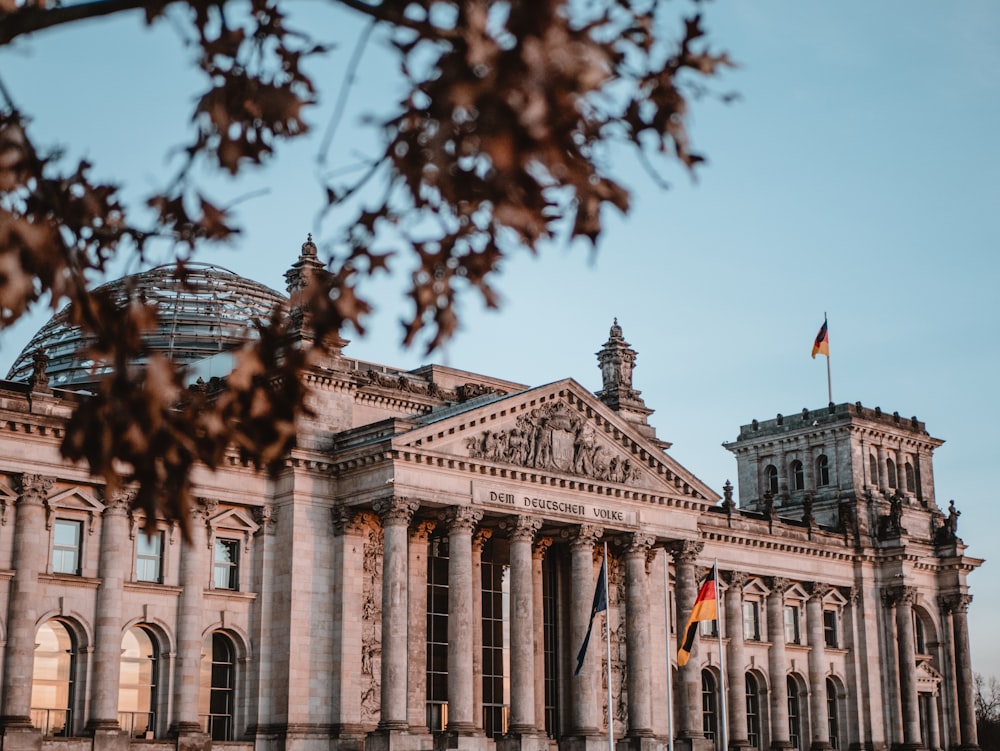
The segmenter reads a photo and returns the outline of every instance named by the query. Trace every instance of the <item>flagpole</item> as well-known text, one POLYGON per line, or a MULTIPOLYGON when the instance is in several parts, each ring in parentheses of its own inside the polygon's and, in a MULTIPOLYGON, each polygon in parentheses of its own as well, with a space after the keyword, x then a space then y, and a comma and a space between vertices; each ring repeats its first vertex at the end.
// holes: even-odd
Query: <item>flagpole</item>
POLYGON ((606 540, 603 544, 604 564, 606 574, 604 578, 605 596, 605 602, 608 603, 605 613, 605 625, 607 668, 607 689, 608 707, 607 714, 609 751, 614 751, 614 742, 612 692, 611 669, 610 624, 610 602, 608 594, 608 546, 606 540))
POLYGON ((668 751, 674 751, 674 744, 672 694, 672 670, 671 657, 672 651, 670 642, 671 628, 671 617, 670 594, 668 586, 668 554, 664 548, 663 575, 664 607, 665 615, 666 661, 666 693, 668 740, 668 751))
POLYGON ((718 562, 716 557, 714 564, 715 573, 714 582, 717 623, 717 631, 719 651, 720 687, 720 737, 721 743, 720 748, 724 751, 728 748, 728 717, 725 686, 726 674, 722 632, 722 626, 723 620, 722 615, 721 600, 719 596, 719 581, 718 562))
MULTIPOLYGON (((826 354, 827 358, 828 391, 828 404, 833 404, 831 371, 830 360, 829 345, 828 345, 826 354)), ((827 315, 824 311, 824 325, 827 325, 827 333, 828 329, 827 315)), ((826 336, 829 336, 828 332, 826 336)))

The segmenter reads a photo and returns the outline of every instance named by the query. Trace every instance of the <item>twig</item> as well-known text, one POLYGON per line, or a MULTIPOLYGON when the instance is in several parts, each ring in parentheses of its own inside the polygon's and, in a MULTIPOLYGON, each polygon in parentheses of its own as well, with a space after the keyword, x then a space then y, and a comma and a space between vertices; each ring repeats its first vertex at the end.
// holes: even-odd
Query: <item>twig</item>
POLYGON ((339 92, 331 118, 317 154, 317 162, 321 165, 325 163, 336 130, 345 112, 348 95, 356 79, 356 74, 364 50, 378 19, 372 18, 359 37, 353 51, 344 76, 343 84, 339 92))

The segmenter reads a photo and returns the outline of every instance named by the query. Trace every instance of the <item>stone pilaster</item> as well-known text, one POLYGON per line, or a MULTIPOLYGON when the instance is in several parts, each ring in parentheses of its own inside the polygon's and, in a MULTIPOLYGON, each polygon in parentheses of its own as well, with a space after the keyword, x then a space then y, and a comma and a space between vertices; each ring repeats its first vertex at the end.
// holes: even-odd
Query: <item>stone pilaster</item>
MULTIPOLYGON (((580 525, 570 543, 571 570, 570 625, 569 635, 572 655, 576 653, 582 644, 589 626, 596 578, 594 564, 594 544, 603 534, 603 529, 592 525, 580 525)), ((597 698, 600 685, 600 660, 594 655, 590 655, 590 659, 586 659, 579 673, 570 678, 571 705, 570 734, 578 737, 595 736, 600 733, 600 706, 597 698)), ((596 646, 593 639, 589 650, 595 650, 596 646)))
MULTIPOLYGON (((676 633, 680 639, 696 598, 698 584, 696 580, 695 563, 703 548, 703 543, 694 541, 681 541, 673 544, 670 550, 675 566, 676 633)), ((677 704, 676 715, 678 719, 677 738, 695 740, 704 738, 701 723, 701 679, 700 670, 696 662, 689 660, 686 665, 679 667, 679 689, 676 696, 677 704)))
POLYGON ((823 599, 830 590, 830 586, 823 583, 814 583, 809 587, 810 595, 806 603, 806 623, 808 643, 810 648, 808 659, 810 690, 809 689, 812 745, 812 751, 822 751, 830 748, 829 725, 829 715, 827 703, 826 678, 827 665, 825 655, 825 638, 823 616, 823 599))
POLYGON ((45 502, 55 478, 34 474, 24 474, 19 477, 20 494, 15 503, 15 522, 13 538, 13 576, 7 616, 7 639, 4 662, 2 715, 0 722, 4 729, 4 748, 8 748, 6 737, 15 729, 31 730, 30 709, 37 611, 36 607, 39 599, 38 575, 46 569, 47 532, 45 522, 45 502))
POLYGON ((183 541, 180 558, 180 581, 182 589, 178 599, 177 616, 177 654, 173 695, 173 708, 174 714, 172 730, 181 736, 198 736, 202 731, 199 716, 200 676, 203 621, 202 615, 203 593, 209 570, 207 565, 208 541, 207 526, 208 520, 217 505, 216 501, 200 499, 191 511, 190 539, 183 541))
POLYGON ((975 700, 969 644, 967 613, 972 596, 964 594, 944 598, 944 604, 951 613, 952 619, 952 635, 955 665, 955 678, 958 707, 958 717, 961 740, 960 751, 979 749, 975 712, 975 700))
POLYGON ((365 568, 365 537, 376 524, 375 514, 340 506, 332 509, 332 574, 334 578, 332 610, 332 644, 334 653, 332 683, 330 694, 333 698, 331 720, 334 736, 347 746, 354 745, 363 735, 361 697, 362 693, 362 677, 363 629, 358 627, 357 619, 364 606, 364 583, 357 573, 365 568))
POLYGON ((770 644, 768 655, 768 670, 770 677, 769 706, 771 749, 778 751, 791 748, 789 733, 787 683, 785 679, 787 669, 786 646, 784 627, 784 595, 790 585, 787 579, 775 577, 769 581, 770 590, 766 602, 768 640, 770 644))
POLYGON ((731 571, 727 578, 729 586, 724 596, 725 602, 726 633, 728 640, 726 659, 728 701, 727 702, 729 739, 729 751, 744 751, 750 748, 747 734, 746 689, 745 667, 747 663, 743 627, 743 589, 748 578, 744 572, 731 571))
POLYGON ((382 613, 380 712, 379 728, 385 730, 407 730, 408 598, 408 526, 418 506, 417 502, 406 498, 393 497, 376 501, 372 507, 380 517, 383 525, 382 613))
POLYGON ((130 564, 130 539, 127 516, 131 500, 131 493, 119 493, 107 501, 103 514, 99 568, 101 580, 96 599, 95 645, 90 714, 88 729, 119 730, 117 715, 122 642, 122 616, 124 580, 130 564))
MULTIPOLYGON (((483 676, 483 595, 482 584, 483 580, 482 555, 485 546, 492 536, 492 529, 484 528, 476 528, 472 535, 472 598, 471 596, 473 650, 472 655, 474 676, 483 676)), ((475 677, 472 684, 472 716, 477 732, 483 729, 484 714, 483 709, 483 681, 475 677)))

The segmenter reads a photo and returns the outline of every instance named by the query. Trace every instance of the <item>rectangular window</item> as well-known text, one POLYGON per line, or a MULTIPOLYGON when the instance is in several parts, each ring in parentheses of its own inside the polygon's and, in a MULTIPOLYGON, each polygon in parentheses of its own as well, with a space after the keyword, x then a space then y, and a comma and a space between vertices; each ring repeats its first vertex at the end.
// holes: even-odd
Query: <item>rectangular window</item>
POLYGON ((787 643, 796 644, 801 644, 799 625, 799 607, 796 605, 786 605, 784 609, 784 618, 785 638, 787 643))
POLYGON ((81 548, 82 536, 82 522, 58 519, 54 522, 54 535, 52 564, 53 572, 76 575, 80 575, 81 548))
POLYGON ((214 553, 214 588, 219 589, 239 591, 239 544, 238 540, 216 539, 214 553))
POLYGON ((699 631, 700 635, 705 636, 718 637, 717 623, 716 619, 709 621, 699 621, 699 631))
POLYGON ((744 638, 747 640, 760 641, 761 637, 759 603, 756 601, 745 601, 743 604, 743 616, 744 638))
POLYGON ((835 611, 831 610, 824 610, 823 614, 824 632, 825 646, 835 648, 839 647, 837 623, 837 615, 835 611))
POLYGON ((136 549, 136 577, 137 581, 161 583, 162 579, 162 566, 163 532, 155 532, 150 535, 139 533, 136 549))

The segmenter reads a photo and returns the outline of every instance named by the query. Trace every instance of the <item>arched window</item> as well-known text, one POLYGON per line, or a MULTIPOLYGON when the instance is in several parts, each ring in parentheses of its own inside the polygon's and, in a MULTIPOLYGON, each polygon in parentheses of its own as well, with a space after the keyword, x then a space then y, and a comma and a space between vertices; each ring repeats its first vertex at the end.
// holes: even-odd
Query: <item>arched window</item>
POLYGON ((201 665, 201 677, 199 711, 203 728, 213 740, 224 741, 234 740, 235 676, 236 655, 233 643, 227 636, 220 632, 214 632, 206 638, 201 665))
POLYGON ((805 482, 803 465, 801 461, 796 460, 791 463, 791 471, 794 490, 799 491, 805 489, 805 482))
POLYGON ((816 467, 817 471, 816 475, 817 479, 817 486, 825 486, 830 484, 829 463, 826 455, 820 455, 816 461, 816 467))
POLYGON ((44 736, 72 736, 73 677, 76 665, 76 644, 71 633, 64 624, 56 620, 50 620, 41 625, 37 633, 35 643, 31 698, 31 720, 33 725, 41 730, 44 736))
POLYGON ((792 676, 787 676, 787 683, 789 738, 791 744, 791 748, 802 750, 802 728, 801 707, 798 683, 792 676))
POLYGON ((703 728, 706 738, 715 740, 717 736, 718 719, 716 679, 710 670, 704 669, 702 673, 702 706, 703 728))
POLYGON ((874 454, 869 454, 869 475, 870 473, 869 484, 873 486, 879 486, 879 476, 877 459, 874 454))
POLYGON ((910 493, 916 493, 916 483, 914 467, 911 463, 907 461, 904 468, 905 473, 906 491, 910 493))
POLYGON ((838 699, 838 694, 836 685, 832 679, 826 678, 826 690, 827 708, 829 727, 829 741, 831 746, 835 749, 840 749, 840 733, 838 699))
POLYGON ((889 488, 895 489, 897 486, 897 474, 895 462, 891 459, 887 459, 886 463, 887 471, 887 484, 889 488))
POLYGON ((749 745, 755 749, 761 749, 761 730, 760 697, 758 681, 750 672, 745 674, 746 704, 747 734, 749 745))
POLYGON ((128 630, 123 637, 119 684, 118 721, 123 731, 134 738, 143 738, 155 732, 156 678, 156 669, 158 654, 156 644, 149 632, 140 625, 128 630))
POLYGON ((773 465, 766 466, 764 471, 765 487, 765 491, 775 495, 778 493, 778 473, 776 467, 773 465))

